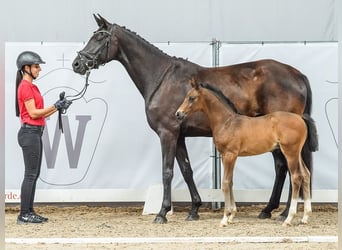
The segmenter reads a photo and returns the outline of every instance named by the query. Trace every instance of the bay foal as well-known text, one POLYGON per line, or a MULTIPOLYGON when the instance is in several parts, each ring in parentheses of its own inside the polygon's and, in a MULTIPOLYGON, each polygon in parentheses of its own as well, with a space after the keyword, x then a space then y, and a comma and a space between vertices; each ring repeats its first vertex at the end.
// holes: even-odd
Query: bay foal
POLYGON ((224 167, 224 173, 222 183, 222 190, 224 194, 225 204, 224 215, 220 225, 225 227, 228 223, 232 223, 237 210, 232 189, 233 185, 233 172, 235 163, 238 156, 250 156, 272 151, 279 147, 287 161, 292 183, 292 195, 289 213, 283 225, 290 225, 293 218, 297 211, 297 203, 301 186, 303 190, 304 208, 304 215, 301 221, 306 224, 311 210, 310 179, 310 172, 301 157, 301 152, 308 133, 307 128, 316 130, 314 122, 311 118, 302 116, 292 113, 280 111, 271 113, 260 117, 249 117, 244 115, 240 115, 231 101, 223 96, 222 92, 208 84, 203 84, 199 85, 193 78, 190 82, 192 87, 185 97, 184 101, 178 109, 175 116, 181 121, 185 120, 187 116, 195 112, 201 111, 207 116, 213 135, 214 142, 216 147, 221 154, 224 167))

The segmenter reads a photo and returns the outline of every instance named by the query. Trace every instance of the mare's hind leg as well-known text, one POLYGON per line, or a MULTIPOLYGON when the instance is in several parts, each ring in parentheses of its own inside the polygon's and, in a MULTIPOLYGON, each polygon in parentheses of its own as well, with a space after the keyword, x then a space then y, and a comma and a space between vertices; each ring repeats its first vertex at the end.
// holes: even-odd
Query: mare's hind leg
POLYGON ((177 142, 176 157, 179 166, 184 179, 187 185, 190 192, 192 203, 192 207, 190 211, 186 220, 190 221, 199 219, 198 210, 202 203, 201 204, 201 199, 193 179, 193 172, 190 163, 184 137, 180 137, 177 142))
MULTIPOLYGON (((272 193, 269 202, 266 207, 262 210, 258 217, 258 218, 262 219, 271 218, 271 212, 275 209, 279 207, 280 199, 283 187, 286 177, 288 171, 287 170, 287 163, 285 158, 281 151, 277 149, 272 152, 272 153, 274 160, 275 168, 275 172, 276 174, 272 193)), ((289 197, 286 208, 283 212, 282 214, 284 218, 287 216, 290 202, 291 193, 290 191, 289 196, 289 197)))
POLYGON ((237 157, 236 155, 227 153, 222 156, 222 159, 224 167, 224 172, 222 182, 222 190, 224 194, 225 202, 224 215, 220 223, 221 228, 222 227, 229 225, 227 224, 233 223, 233 218, 234 218, 237 211, 237 210, 233 193, 233 173, 235 164, 237 157))

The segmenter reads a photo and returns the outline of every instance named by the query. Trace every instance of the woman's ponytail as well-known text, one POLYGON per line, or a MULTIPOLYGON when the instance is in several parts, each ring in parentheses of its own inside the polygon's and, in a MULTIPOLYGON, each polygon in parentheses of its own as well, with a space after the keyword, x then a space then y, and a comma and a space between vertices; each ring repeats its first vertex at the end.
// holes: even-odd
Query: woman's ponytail
POLYGON ((18 101, 18 88, 21 81, 23 77, 21 70, 18 70, 17 72, 16 79, 15 96, 15 106, 16 116, 19 117, 20 113, 18 101))

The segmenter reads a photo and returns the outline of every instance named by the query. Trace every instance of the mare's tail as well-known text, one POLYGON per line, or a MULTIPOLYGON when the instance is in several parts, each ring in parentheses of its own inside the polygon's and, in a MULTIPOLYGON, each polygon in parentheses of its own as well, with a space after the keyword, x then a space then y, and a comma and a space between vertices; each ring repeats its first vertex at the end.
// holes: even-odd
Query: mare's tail
MULTIPOLYGON (((310 84, 308 78, 304 75, 302 74, 301 76, 307 90, 307 97, 304 111, 303 118, 308 128, 308 134, 306 142, 308 149, 310 152, 314 152, 318 150, 318 138, 317 131, 314 120, 311 118, 312 102, 312 93, 310 84)), ((309 170, 311 170, 311 166, 308 166, 309 170)))
MULTIPOLYGON (((308 131, 306 140, 301 153, 303 159, 307 167, 311 174, 310 188, 310 192, 311 194, 312 182, 313 163, 312 156, 312 152, 314 152, 318 150, 318 139, 317 130, 314 122, 312 118, 311 119, 312 101, 312 93, 310 84, 308 78, 303 74, 301 74, 301 79, 305 85, 306 86, 307 94, 305 107, 303 117, 308 129, 306 130, 308 131)), ((302 198, 302 190, 301 188, 300 195, 302 198)))

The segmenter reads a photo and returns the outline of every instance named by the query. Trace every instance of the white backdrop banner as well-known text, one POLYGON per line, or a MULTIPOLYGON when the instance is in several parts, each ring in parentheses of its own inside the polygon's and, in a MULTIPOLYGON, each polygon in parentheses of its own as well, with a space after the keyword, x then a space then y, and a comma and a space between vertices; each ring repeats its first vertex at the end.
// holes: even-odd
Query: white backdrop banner
MULTIPOLYGON (((161 152, 158 136, 149 128, 144 111, 144 102, 125 70, 118 62, 111 62, 90 74, 88 91, 82 99, 74 102, 63 119, 64 135, 59 132, 56 114, 47 120, 47 127, 43 135, 44 145, 44 154, 41 175, 37 185, 37 190, 104 190, 108 189, 127 190, 145 190, 152 185, 161 183, 162 177, 161 152)), ((294 66, 308 76, 313 90, 313 116, 317 124, 320 142, 320 149, 314 156, 313 189, 337 189, 337 44, 331 43, 323 44, 269 44, 265 45, 247 44, 223 44, 220 50, 220 64, 225 65, 265 58, 272 58, 294 66)), ((24 172, 24 168, 21 150, 17 143, 17 133, 20 123, 14 112, 16 66, 15 61, 18 54, 24 50, 37 51, 48 64, 42 65, 42 72, 36 82, 44 96, 46 105, 53 104, 59 97, 60 91, 65 91, 67 95, 73 95, 83 88, 85 81, 84 77, 74 73, 71 64, 77 52, 84 47, 84 43, 6 43, 5 107, 6 123, 5 153, 6 173, 6 202, 18 201, 20 186, 24 172)), ((270 153, 261 156, 238 158, 234 181, 235 189, 271 189, 274 179, 274 166, 270 153)), ((188 138, 187 143, 196 181, 198 188, 212 188, 212 138, 188 138)), ((179 56, 204 66, 212 66, 211 45, 204 43, 161 43, 155 45, 171 56, 179 56)), ((173 188, 187 188, 176 165, 173 188)), ((47 195, 41 201, 54 203, 55 199, 47 195)), ((71 201, 79 201, 74 196, 71 201)))
MULTIPOLYGON (((312 116, 316 122, 319 138, 319 151, 314 153, 313 179, 312 183, 313 189, 319 190, 324 189, 337 189, 338 185, 338 151, 337 147, 338 129, 338 51, 337 43, 293 43, 291 44, 222 44, 220 58, 220 64, 226 65, 268 58, 271 58, 293 66, 299 70, 308 77, 312 90, 313 97, 312 116)), ((234 184, 235 188, 240 189, 268 188, 273 185, 274 175, 273 159, 269 153, 261 156, 238 158, 235 174, 235 180, 234 184)))

